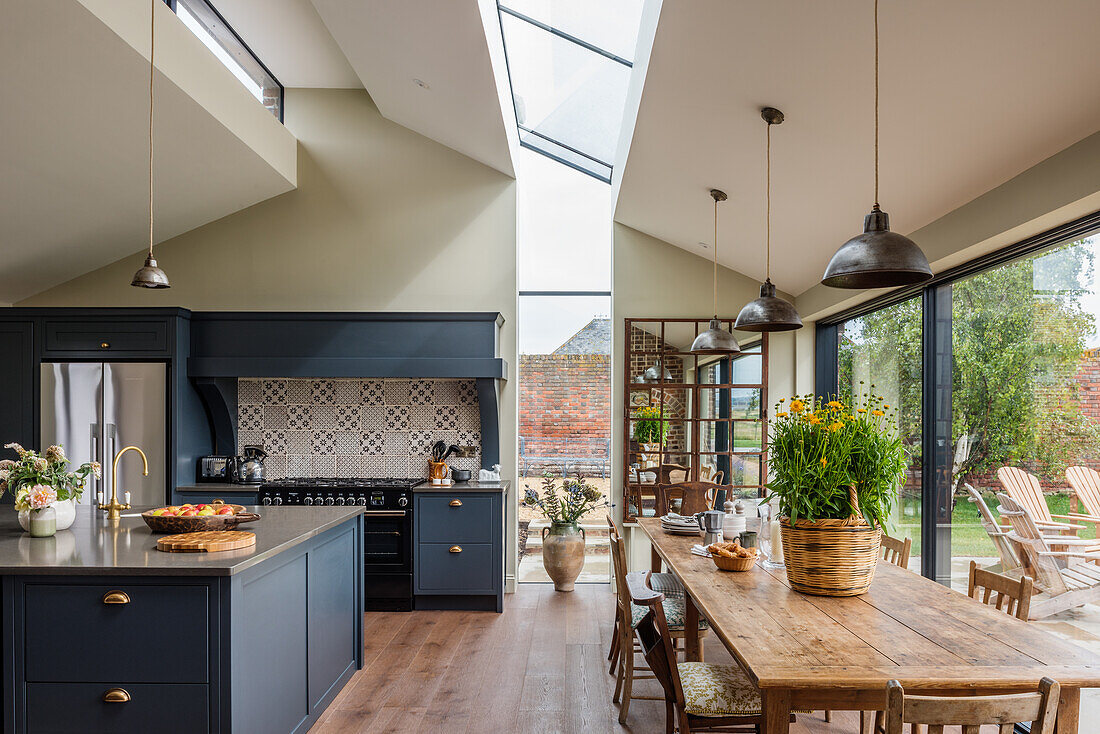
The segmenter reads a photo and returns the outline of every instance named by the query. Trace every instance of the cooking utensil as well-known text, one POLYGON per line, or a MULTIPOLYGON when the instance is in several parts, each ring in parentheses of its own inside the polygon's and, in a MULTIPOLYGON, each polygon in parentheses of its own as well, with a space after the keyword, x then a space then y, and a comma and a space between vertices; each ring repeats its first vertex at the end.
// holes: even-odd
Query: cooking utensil
POLYGON ((264 480, 264 466, 263 462, 267 455, 263 449, 257 446, 246 446, 237 466, 236 475, 236 482, 243 484, 262 484, 264 480))
POLYGON ((696 518, 700 529, 704 531, 704 546, 722 541, 724 515, 721 511, 711 510, 699 513, 696 518))
POLYGON ((433 444, 431 454, 433 462, 442 462, 446 451, 446 445, 444 441, 438 440, 433 444))
POLYGON ((466 482, 470 481, 472 474, 471 470, 459 469, 452 469, 451 474, 452 480, 456 482, 466 482))

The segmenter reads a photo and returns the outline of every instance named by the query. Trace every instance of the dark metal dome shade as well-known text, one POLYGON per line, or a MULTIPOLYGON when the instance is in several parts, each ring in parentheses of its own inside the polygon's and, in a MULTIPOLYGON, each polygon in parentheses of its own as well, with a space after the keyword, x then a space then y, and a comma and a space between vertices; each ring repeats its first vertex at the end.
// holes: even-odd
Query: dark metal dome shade
POLYGON ((889 230, 889 217, 876 204, 866 217, 864 233, 849 240, 834 254, 827 267, 822 282, 826 286, 841 288, 858 289, 892 287, 920 283, 933 277, 928 261, 921 249, 910 239, 889 230))
POLYGON ((709 328, 696 337, 690 349, 691 354, 736 354, 741 352, 740 348, 735 338, 730 331, 722 328, 721 321, 716 318, 709 321, 709 328))
POLYGON ((146 257, 144 266, 136 272, 131 283, 132 286, 156 289, 170 287, 169 281, 163 270, 159 268, 157 262, 151 254, 146 257))
POLYGON ((776 296, 775 287, 768 278, 760 287, 760 296, 744 306, 739 314, 735 323, 735 328, 742 331, 761 332, 786 331, 802 328, 802 321, 793 304, 776 296))

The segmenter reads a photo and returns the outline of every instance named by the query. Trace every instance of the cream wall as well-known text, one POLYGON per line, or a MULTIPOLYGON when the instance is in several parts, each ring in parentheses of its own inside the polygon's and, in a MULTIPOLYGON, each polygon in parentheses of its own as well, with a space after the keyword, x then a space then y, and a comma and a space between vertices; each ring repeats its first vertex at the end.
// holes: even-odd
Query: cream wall
MULTIPOLYGON (((612 446, 612 488, 622 487, 623 471, 623 442, 624 378, 623 371, 625 318, 708 318, 713 314, 711 262, 668 243, 616 222, 613 237, 612 446)), ((813 344, 812 326, 798 331, 771 335, 769 347, 769 391, 772 398, 789 395, 808 379, 812 387, 812 377, 800 373, 805 361, 798 352, 806 342, 813 344)), ((731 269, 719 267, 719 317, 734 318, 745 303, 758 296, 760 283, 731 269)), ((649 567, 648 543, 634 533, 630 545, 632 567, 649 567)), ((756 334, 740 332, 736 336, 741 343, 751 340, 756 334)), ((623 507, 615 507, 616 516, 622 518, 623 507)), ((780 292, 781 296, 790 299, 791 295, 780 292)))
MULTIPOLYGON (((180 306, 196 310, 498 311, 505 317, 499 350, 514 374, 516 367, 516 197, 515 180, 381 117, 366 91, 287 89, 285 117, 287 127, 298 139, 298 188, 157 245, 155 255, 173 283, 170 290, 152 291, 130 287, 130 279, 143 260, 140 252, 20 302, 18 306, 180 306)), ((501 454, 505 478, 515 479, 516 412, 515 379, 501 385, 501 454)), ((515 497, 512 493, 508 547, 515 549, 515 497)), ((507 560, 509 580, 515 577, 515 550, 507 560)))

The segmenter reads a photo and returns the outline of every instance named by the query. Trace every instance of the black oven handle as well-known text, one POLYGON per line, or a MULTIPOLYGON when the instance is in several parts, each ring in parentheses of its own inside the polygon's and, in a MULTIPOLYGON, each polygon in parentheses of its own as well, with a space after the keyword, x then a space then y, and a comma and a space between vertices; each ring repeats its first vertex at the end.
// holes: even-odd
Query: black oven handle
POLYGON ((366 510, 362 513, 366 518, 385 517, 389 517, 394 518, 407 516, 405 510, 392 511, 382 510, 366 510))

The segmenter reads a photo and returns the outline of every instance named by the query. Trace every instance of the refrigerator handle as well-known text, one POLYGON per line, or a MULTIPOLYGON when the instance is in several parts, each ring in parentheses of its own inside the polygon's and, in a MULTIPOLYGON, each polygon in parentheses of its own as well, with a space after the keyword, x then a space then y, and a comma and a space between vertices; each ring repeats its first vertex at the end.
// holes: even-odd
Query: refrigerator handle
MULTIPOLYGON (((111 466, 114 459, 117 448, 117 426, 113 423, 105 423, 105 449, 103 463, 103 472, 104 480, 108 475, 109 467, 111 466)), ((104 484, 104 502, 110 501, 111 496, 116 492, 115 488, 105 481, 104 484)), ((111 475, 113 480, 114 476, 112 471, 111 475)))
MULTIPOLYGON (((98 425, 93 422, 90 426, 90 456, 92 461, 100 461, 101 469, 101 475, 103 472, 101 457, 98 444, 98 425)), ((104 500, 102 493, 101 479, 97 478, 93 473, 91 476, 91 487, 96 504, 101 504, 104 500)))

